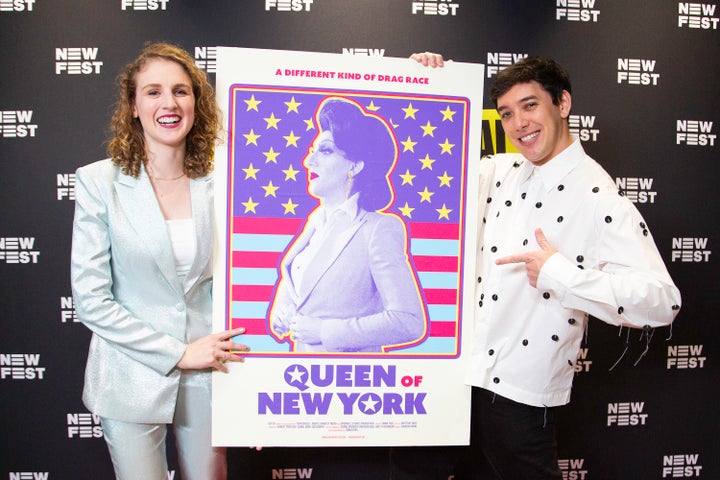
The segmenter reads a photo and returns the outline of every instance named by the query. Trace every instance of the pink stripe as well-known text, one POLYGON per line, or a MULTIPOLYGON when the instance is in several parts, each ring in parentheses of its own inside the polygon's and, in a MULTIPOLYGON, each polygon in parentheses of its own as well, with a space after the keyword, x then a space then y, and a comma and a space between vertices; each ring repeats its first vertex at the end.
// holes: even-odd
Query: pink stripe
POLYGON ((250 268, 276 268, 280 257, 280 252, 259 252, 237 251, 232 251, 232 267, 237 268, 241 267, 250 268))
POLYGON ((448 321, 447 322, 435 321, 431 322, 430 331, 430 337, 456 337, 456 323, 448 321))
POLYGON ((424 292, 427 303, 431 305, 453 305, 457 303, 457 289, 424 289, 424 292))
POLYGON ((413 260, 418 271, 421 272, 457 272, 459 268, 458 259, 457 257, 440 256, 435 256, 413 255, 413 260))
POLYGON ((257 218, 251 217, 234 217, 233 222, 233 233, 242 233, 255 234, 259 233, 266 234, 295 234, 305 220, 301 218, 269 218, 261 217, 257 218))
POLYGON ((232 286, 232 301, 267 301, 272 295, 273 286, 257 285, 236 285, 238 284, 232 286))
POLYGON ((442 239, 459 240, 459 224, 448 224, 419 222, 411 222, 410 224, 411 238, 436 239, 442 239))

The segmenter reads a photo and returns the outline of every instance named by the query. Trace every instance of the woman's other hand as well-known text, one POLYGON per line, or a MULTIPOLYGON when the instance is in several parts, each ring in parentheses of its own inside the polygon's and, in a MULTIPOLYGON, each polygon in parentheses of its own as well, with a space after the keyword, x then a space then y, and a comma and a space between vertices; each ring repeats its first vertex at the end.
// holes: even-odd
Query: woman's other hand
POLYGON ((208 335, 197 340, 188 345, 181 359, 177 364, 177 367, 184 370, 189 369, 198 369, 211 368, 225 373, 229 372, 224 362, 244 362, 244 357, 233 352, 248 352, 250 348, 245 345, 233 342, 232 338, 238 335, 245 333, 245 327, 240 327, 208 335))

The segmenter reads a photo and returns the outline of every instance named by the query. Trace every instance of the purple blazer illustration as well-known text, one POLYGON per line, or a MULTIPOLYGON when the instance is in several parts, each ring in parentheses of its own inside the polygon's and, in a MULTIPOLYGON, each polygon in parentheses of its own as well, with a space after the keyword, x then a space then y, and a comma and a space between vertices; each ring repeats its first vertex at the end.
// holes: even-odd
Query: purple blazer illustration
POLYGON ((315 117, 318 133, 302 164, 307 171, 308 193, 320 202, 308 216, 302 228, 285 252, 279 268, 279 278, 268 312, 270 331, 277 339, 290 341, 294 352, 382 352, 419 343, 428 333, 427 313, 416 274, 408 252, 409 246, 404 222, 396 214, 385 212, 395 198, 389 178, 398 160, 398 145, 390 127, 384 119, 366 111, 357 102, 339 97, 328 97, 320 103, 315 117))

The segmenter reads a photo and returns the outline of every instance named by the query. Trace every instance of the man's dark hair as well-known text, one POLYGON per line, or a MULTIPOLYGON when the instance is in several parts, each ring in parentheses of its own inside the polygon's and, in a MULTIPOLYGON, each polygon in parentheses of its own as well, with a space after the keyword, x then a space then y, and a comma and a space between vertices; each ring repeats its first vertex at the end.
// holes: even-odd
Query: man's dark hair
POLYGON ((535 81, 541 85, 543 89, 549 93, 555 105, 559 104, 564 89, 571 93, 571 83, 568 73, 560 64, 549 58, 537 56, 529 56, 498 72, 493 81, 490 90, 490 99, 497 108, 497 99, 506 93, 517 84, 535 81))

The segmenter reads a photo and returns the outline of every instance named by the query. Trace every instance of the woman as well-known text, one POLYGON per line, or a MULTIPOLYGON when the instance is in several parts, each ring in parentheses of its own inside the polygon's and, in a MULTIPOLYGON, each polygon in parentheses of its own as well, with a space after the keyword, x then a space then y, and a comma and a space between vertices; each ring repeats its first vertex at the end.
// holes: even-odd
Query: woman
POLYGON ((210 428, 211 370, 228 371, 225 361, 243 361, 230 351, 247 351, 246 347, 231 340, 245 329, 237 329, 211 334, 211 250, 213 242, 211 171, 214 147, 218 134, 219 116, 212 87, 187 52, 170 44, 148 44, 120 76, 118 102, 112 120, 113 137, 107 150, 111 158, 79 168, 76 174, 76 205, 73 229, 71 279, 77 317, 93 331, 87 363, 83 399, 89 411, 99 416, 118 479, 167 479, 165 441, 167 424, 173 424, 182 478, 203 480, 226 478, 225 449, 211 447, 210 428))
POLYGON ((407 253, 408 245, 404 224, 398 216, 383 211, 392 203, 393 195, 389 177, 398 159, 397 143, 387 123, 378 116, 365 112, 359 104, 340 98, 327 98, 318 109, 319 133, 303 163, 308 172, 308 193, 319 200, 319 206, 311 212, 302 230, 285 253, 280 269, 280 278, 270 310, 271 331, 279 339, 290 338, 295 352, 381 352, 418 343, 426 334, 427 316, 417 280, 407 253))

